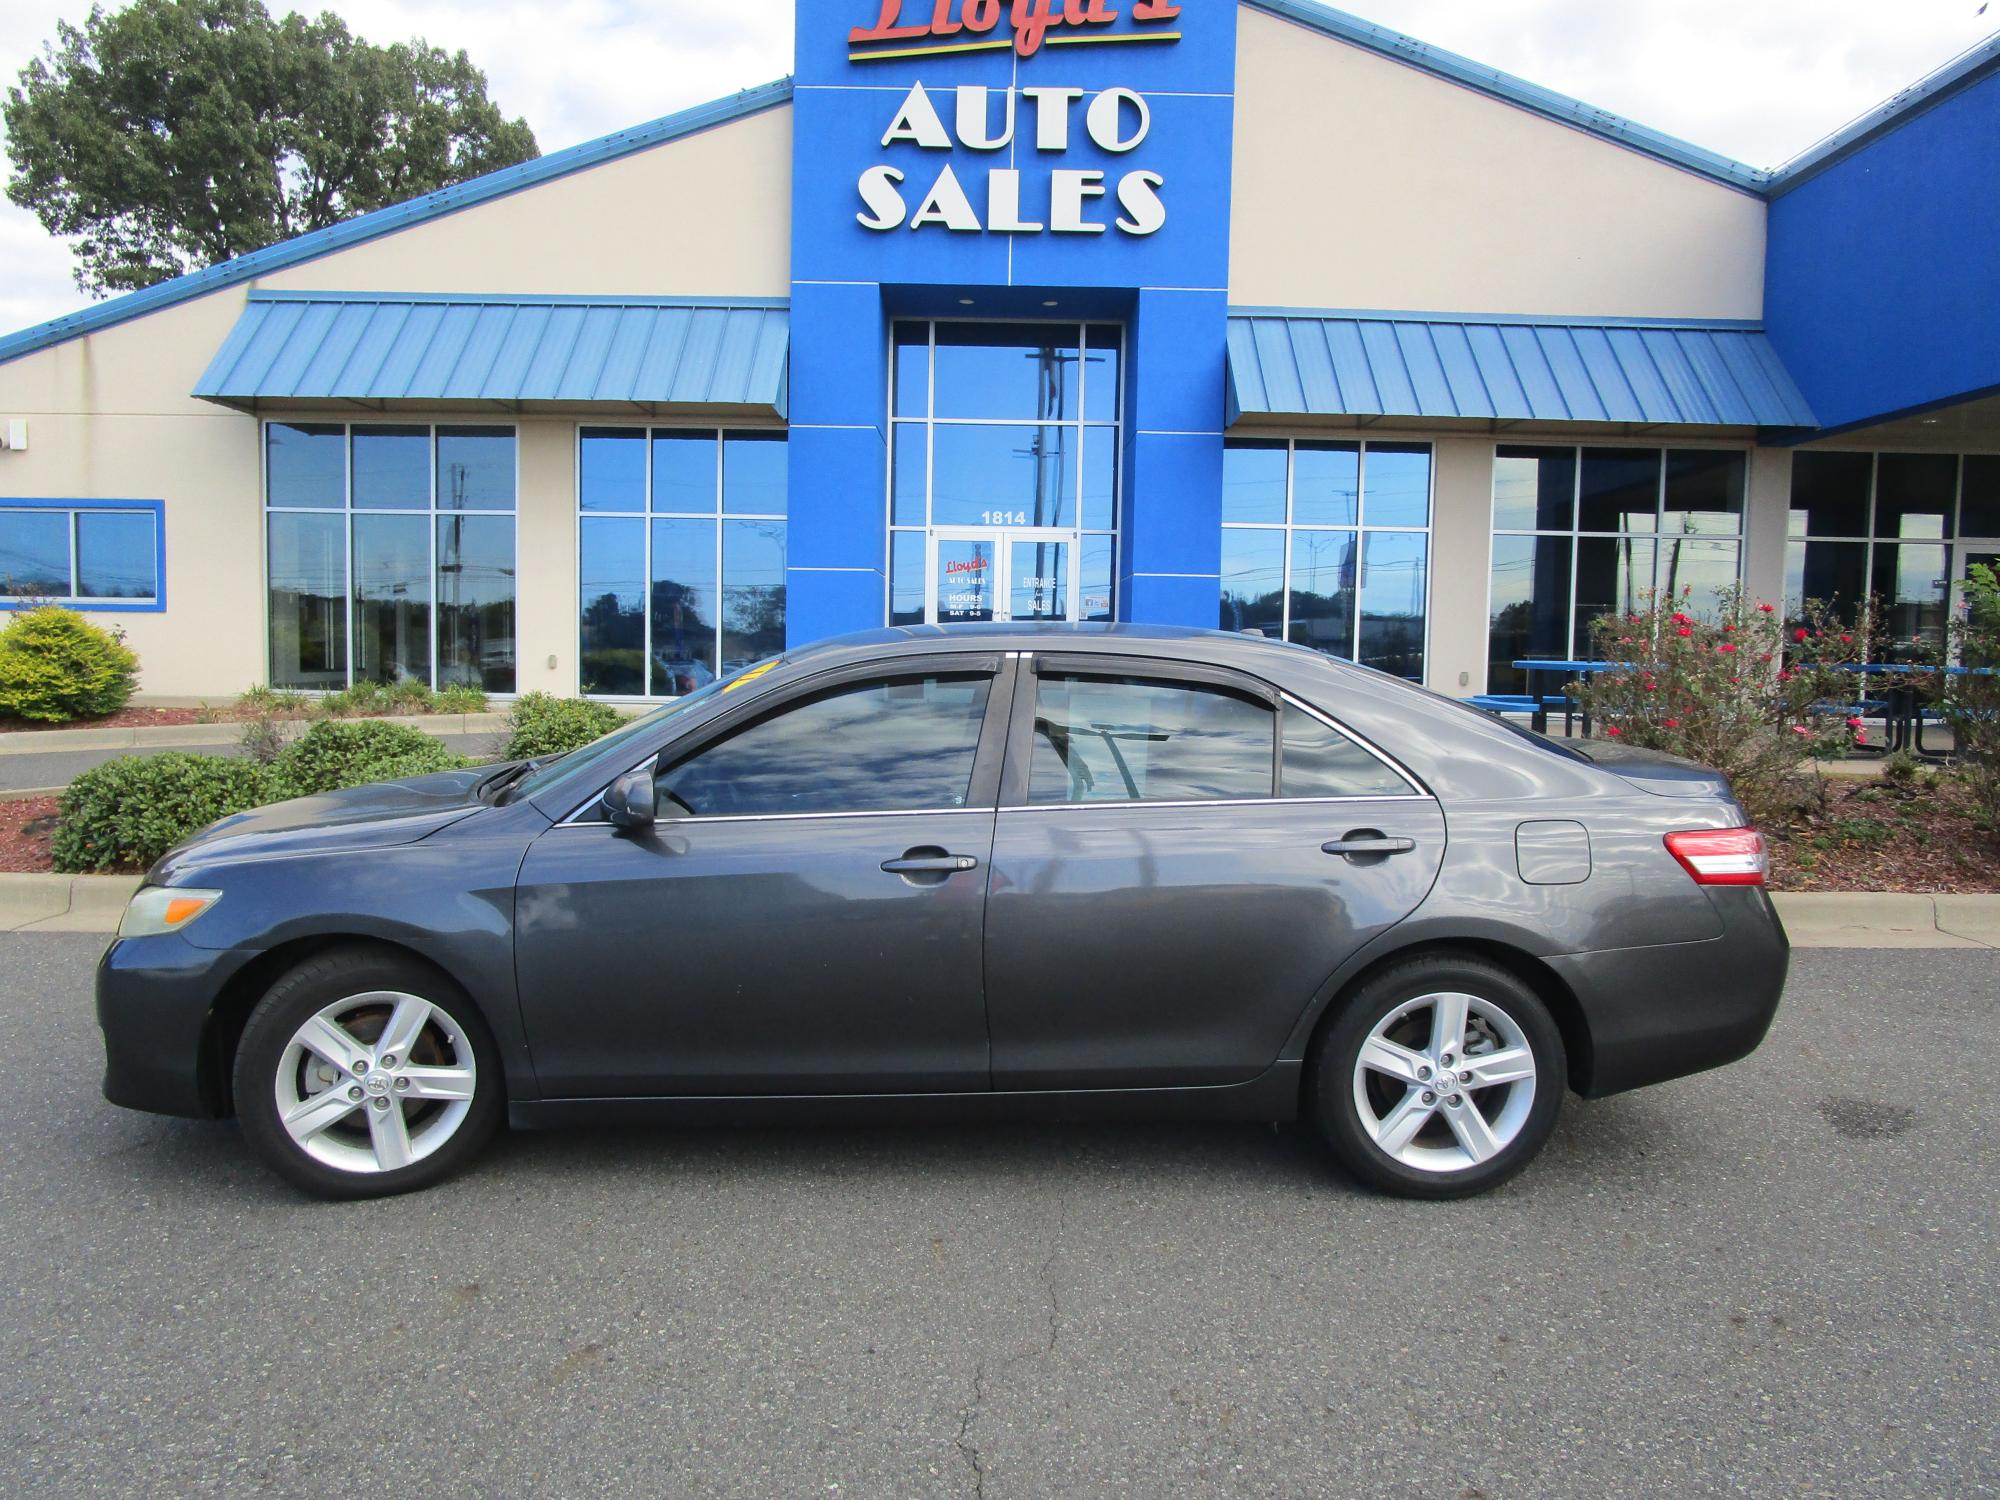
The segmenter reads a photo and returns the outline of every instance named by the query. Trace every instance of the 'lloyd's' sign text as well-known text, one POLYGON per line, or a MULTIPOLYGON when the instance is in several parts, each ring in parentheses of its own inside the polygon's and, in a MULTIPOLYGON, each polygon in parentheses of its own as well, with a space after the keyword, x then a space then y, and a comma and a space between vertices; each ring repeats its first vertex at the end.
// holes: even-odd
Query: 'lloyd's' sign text
POLYGON ((906 11, 922 12, 923 0, 881 0, 880 16, 872 28, 856 28, 849 33, 850 59, 856 62, 1012 49, 1022 58, 1034 57, 1045 44, 1060 46, 1178 42, 1182 35, 1170 26, 1181 15, 1182 6, 1169 0, 1136 0, 1130 11, 1130 26, 1118 29, 1121 13, 1109 0, 976 0, 933 0, 930 19, 907 24, 902 18, 906 11))

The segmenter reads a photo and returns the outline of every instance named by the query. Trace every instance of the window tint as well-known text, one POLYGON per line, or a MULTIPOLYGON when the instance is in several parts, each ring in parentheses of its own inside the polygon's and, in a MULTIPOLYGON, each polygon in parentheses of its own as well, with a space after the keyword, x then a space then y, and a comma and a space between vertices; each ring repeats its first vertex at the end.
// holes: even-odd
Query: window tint
POLYGON ((966 806, 991 679, 983 675, 921 678, 868 683, 833 690, 791 706, 676 765, 659 777, 663 816, 692 814, 703 817, 939 810, 966 806))
POLYGON ((1273 789, 1275 715, 1268 706, 1219 688, 1149 680, 1048 676, 1039 681, 1029 798, 1035 804, 1149 801, 1200 801, 1270 797, 1273 789))
POLYGON ((1284 711, 1281 795, 1290 798, 1327 798, 1409 796, 1413 791, 1403 779, 1366 750, 1310 715, 1289 706, 1284 711))

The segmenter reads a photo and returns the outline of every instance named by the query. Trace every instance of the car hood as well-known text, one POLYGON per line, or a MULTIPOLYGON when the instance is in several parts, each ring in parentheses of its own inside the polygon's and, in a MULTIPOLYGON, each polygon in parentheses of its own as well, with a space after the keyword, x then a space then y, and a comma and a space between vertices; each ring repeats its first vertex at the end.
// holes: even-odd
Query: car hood
POLYGON ((228 859, 251 859, 284 854, 388 847, 414 843, 488 806, 476 796, 476 789, 496 768, 488 766, 377 783, 258 807, 215 822, 166 854, 147 878, 154 883, 168 883, 176 868, 228 859))

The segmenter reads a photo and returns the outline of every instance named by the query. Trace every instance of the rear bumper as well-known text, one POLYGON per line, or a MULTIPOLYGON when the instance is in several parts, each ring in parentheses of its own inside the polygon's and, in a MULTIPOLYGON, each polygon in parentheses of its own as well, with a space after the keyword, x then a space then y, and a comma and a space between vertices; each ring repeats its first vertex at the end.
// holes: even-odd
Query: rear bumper
POLYGON ((1552 957, 1545 960, 1576 996, 1590 1033, 1590 1056, 1577 1081, 1586 1097, 1601 1097, 1726 1065, 1751 1053, 1762 1041, 1776 1013, 1789 968, 1789 942, 1769 895, 1759 887, 1710 887, 1707 892, 1723 921, 1724 933, 1716 940, 1552 957))
POLYGON ((182 1117, 213 1118, 225 1113, 226 1080, 222 1078, 219 1041, 210 1022, 216 1000, 230 980, 256 954, 248 950, 210 950, 195 947, 177 934, 113 941, 100 959, 96 973, 96 1009, 107 1056, 102 1092, 111 1103, 134 1109, 182 1117))

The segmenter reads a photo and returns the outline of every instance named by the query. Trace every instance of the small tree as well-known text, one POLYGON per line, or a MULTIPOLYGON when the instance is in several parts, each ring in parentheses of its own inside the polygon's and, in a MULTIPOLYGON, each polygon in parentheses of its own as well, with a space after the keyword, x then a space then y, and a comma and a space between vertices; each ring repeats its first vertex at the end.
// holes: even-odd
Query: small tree
POLYGON ((486 79, 466 56, 415 42, 377 48, 353 36, 336 16, 272 18, 260 0, 138 0, 117 13, 94 7, 82 28, 58 22, 58 40, 25 68, 4 103, 12 201, 35 212, 49 233, 76 240, 78 288, 96 296, 140 288, 538 155, 533 134, 522 120, 507 120, 486 95, 486 79))
POLYGON ((1745 810, 1759 824, 1784 822, 1821 798, 1816 761, 1844 754, 1861 731, 1861 721, 1847 710, 1862 694, 1862 679, 1841 668, 1864 659, 1865 630, 1844 628, 1816 601, 1789 631, 1772 605, 1749 602, 1739 588, 1725 589, 1712 616, 1693 613, 1690 594, 1652 597, 1640 612, 1605 615, 1593 623, 1594 655, 1610 667, 1572 690, 1607 738, 1684 757, 1725 773, 1745 810))

